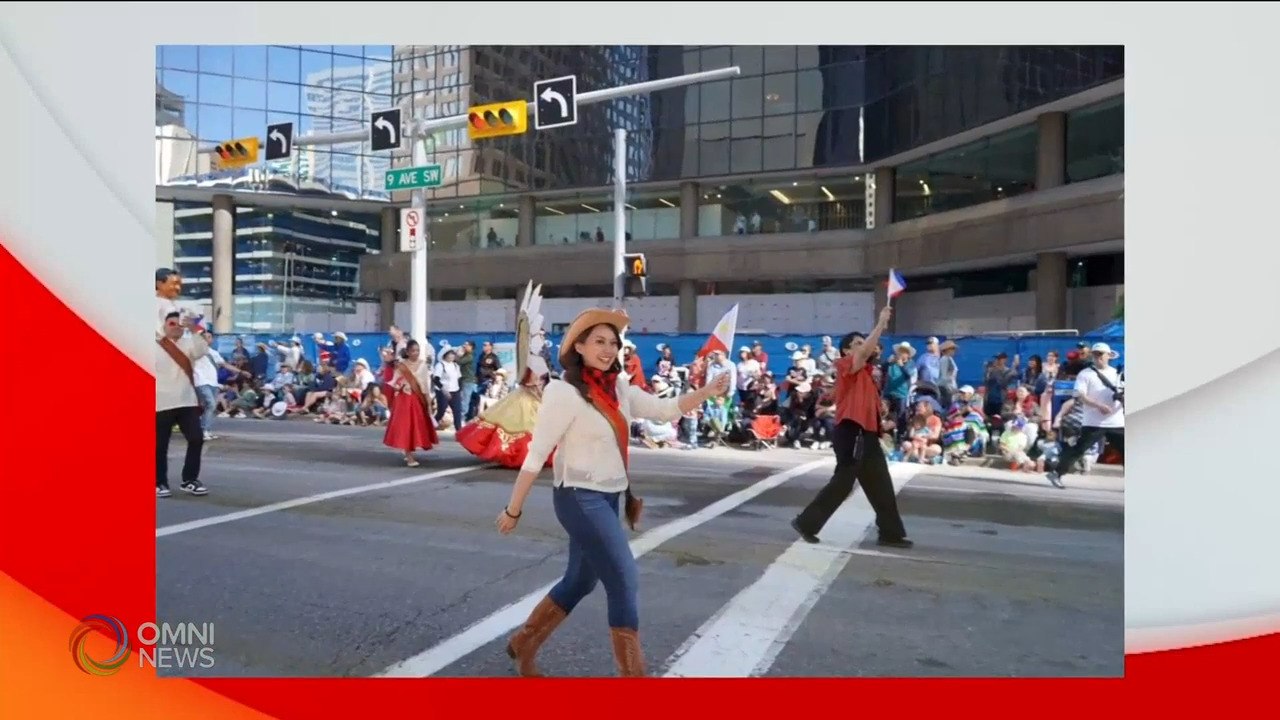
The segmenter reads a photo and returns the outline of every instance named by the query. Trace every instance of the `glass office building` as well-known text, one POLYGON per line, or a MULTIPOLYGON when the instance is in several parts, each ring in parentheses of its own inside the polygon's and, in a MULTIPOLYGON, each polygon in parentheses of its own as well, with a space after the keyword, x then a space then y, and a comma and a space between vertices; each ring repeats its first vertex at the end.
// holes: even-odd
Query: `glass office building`
MULTIPOLYGON (((162 93, 180 98, 184 104, 183 125, 201 147, 244 137, 264 137, 267 125, 292 121, 296 135, 353 131, 364 127, 370 112, 392 106, 392 46, 157 46, 156 53, 157 104, 162 93)), ((311 187, 320 187, 352 197, 384 199, 383 174, 391 165, 386 153, 373 154, 364 142, 317 148, 301 147, 293 160, 262 164, 267 175, 286 177, 311 187)))
MULTIPOLYGON (((576 74, 580 92, 736 65, 742 74, 731 79, 581 107, 577 125, 472 143, 464 128, 439 132, 429 138, 430 161, 443 166, 444 184, 428 192, 432 247, 438 250, 607 241, 612 233, 613 130, 627 129, 627 233, 634 241, 737 234, 815 232, 866 228, 1015 196, 1035 189, 1042 130, 1033 121, 925 154, 925 146, 1104 85, 1124 76, 1124 47, 1112 46, 426 46, 164 46, 156 49, 157 126, 180 127, 190 143, 205 147, 228 139, 264 135, 267 124, 293 121, 296 135, 351 131, 365 127, 371 111, 396 106, 424 119, 464 114, 469 106, 529 97, 535 80, 576 74), (889 182, 873 183, 879 165, 893 168, 889 182), (697 204, 693 230, 681 208, 697 204)), ((207 158, 156 182, 272 189, 371 202, 369 212, 354 221, 374 232, 378 202, 408 200, 408 193, 389 194, 382 188, 384 170, 409 164, 410 147, 375 154, 360 142, 328 147, 299 147, 292 158, 233 173, 210 173, 207 158)), ((1123 172, 1123 94, 1065 112, 1065 183, 1123 172)), ((298 221, 289 242, 333 263, 353 240, 330 222, 298 221)), ((283 277, 259 264, 233 283, 236 296, 284 299, 283 277)), ((192 287, 198 287, 205 255, 194 248, 174 248, 192 287)), ((237 209, 237 260, 285 261, 283 256, 243 258, 240 238, 245 233, 262 233, 237 209)), ((175 226, 175 245, 197 241, 199 230, 175 226)), ((357 297, 358 278, 353 278, 340 297, 357 297)), ((275 208, 272 223, 294 211, 275 208)))
MULTIPOLYGON (((380 215, 306 210, 283 211, 251 207, 237 207, 235 212, 233 329, 244 331, 278 331, 291 329, 297 315, 354 314, 360 297, 358 279, 359 257, 380 247, 380 215)), ((174 265, 184 276, 183 296, 193 300, 207 300, 212 298, 213 256, 213 210, 209 203, 175 203, 174 265)))
MULTIPOLYGON (((369 113, 392 106, 392 46, 158 46, 156 52, 157 126, 177 126, 176 139, 204 148, 223 141, 247 137, 264 138, 267 125, 292 121, 296 135, 358 131, 365 126, 369 113)), ((379 248, 380 218, 376 212, 367 214, 238 207, 235 214, 234 327, 239 330, 287 330, 297 313, 338 314, 353 312, 358 299, 358 256, 379 248)), ((167 180, 179 184, 299 191, 311 196, 387 200, 382 177, 392 162, 387 153, 373 154, 364 142, 332 146, 299 148, 292 159, 261 163, 250 171, 212 172, 207 162, 193 162, 167 180)), ((208 203, 178 203, 174 207, 174 264, 184 276, 184 294, 193 299, 209 299, 212 286, 212 206, 208 203)))

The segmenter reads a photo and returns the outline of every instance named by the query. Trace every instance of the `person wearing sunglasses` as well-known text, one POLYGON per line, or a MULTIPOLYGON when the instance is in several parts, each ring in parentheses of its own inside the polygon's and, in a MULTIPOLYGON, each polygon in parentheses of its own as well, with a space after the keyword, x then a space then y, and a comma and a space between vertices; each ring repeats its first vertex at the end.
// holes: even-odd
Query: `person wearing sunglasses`
POLYGON ((203 440, 201 400, 195 388, 194 363, 209 354, 209 345, 200 333, 187 333, 194 321, 179 312, 168 312, 157 332, 155 360, 156 394, 156 489, 157 499, 171 496, 168 479, 168 450, 174 425, 177 425, 187 444, 180 488, 191 495, 202 496, 208 492, 199 479, 203 440))

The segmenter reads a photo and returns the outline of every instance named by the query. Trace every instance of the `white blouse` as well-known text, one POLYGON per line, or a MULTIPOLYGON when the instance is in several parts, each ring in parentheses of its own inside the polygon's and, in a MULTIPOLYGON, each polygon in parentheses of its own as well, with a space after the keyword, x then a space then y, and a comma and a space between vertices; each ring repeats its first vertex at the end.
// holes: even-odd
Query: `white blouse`
MULTIPOLYGON (((157 343, 155 349, 154 372, 156 380, 156 412, 179 408, 198 406, 199 402, 194 386, 179 364, 157 343)), ((176 341, 177 348, 192 360, 193 366, 208 354, 210 348, 201 335, 189 333, 176 341)))
MULTIPOLYGON (((628 480, 613 428, 604 415, 581 396, 577 389, 562 380, 552 380, 545 388, 522 471, 538 472, 542 469, 548 456, 555 450, 553 466, 554 486, 578 487, 603 492, 620 492, 626 488, 628 480)), ((676 397, 661 399, 631 384, 628 376, 624 373, 618 376, 617 387, 620 409, 629 424, 641 418, 658 422, 675 422, 681 415, 676 397)))

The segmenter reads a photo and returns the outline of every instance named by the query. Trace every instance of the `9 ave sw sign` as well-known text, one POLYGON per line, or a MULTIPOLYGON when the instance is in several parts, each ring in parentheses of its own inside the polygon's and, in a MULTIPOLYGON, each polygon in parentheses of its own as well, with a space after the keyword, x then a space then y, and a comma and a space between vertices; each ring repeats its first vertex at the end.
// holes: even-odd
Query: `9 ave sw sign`
POLYGON ((386 172, 384 188, 388 191, 420 188, 439 187, 442 183, 442 169, 440 165, 428 165, 420 167, 395 169, 386 172))

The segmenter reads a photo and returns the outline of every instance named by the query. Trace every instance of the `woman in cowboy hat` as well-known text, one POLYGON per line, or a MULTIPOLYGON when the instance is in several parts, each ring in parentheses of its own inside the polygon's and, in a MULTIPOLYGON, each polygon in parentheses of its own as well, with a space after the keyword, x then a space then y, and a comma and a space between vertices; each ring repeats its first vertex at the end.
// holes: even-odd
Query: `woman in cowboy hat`
POLYGON ((621 370, 622 335, 629 322, 625 312, 595 309, 580 313, 567 330, 558 356, 564 373, 545 387, 526 461, 517 477, 510 501, 497 518, 496 526, 503 535, 512 532, 518 523, 526 497, 549 456, 555 451, 553 493, 554 513, 569 537, 568 566, 563 577, 540 602, 506 647, 521 676, 538 676, 534 658, 539 648, 581 600, 602 583, 605 587, 613 652, 619 675, 644 676, 644 661, 638 637, 638 570, 618 515, 622 504, 630 528, 635 529, 642 503, 631 494, 628 477, 630 423, 638 418, 671 423, 715 395, 723 395, 728 389, 728 373, 698 391, 662 400, 636 387, 621 370))

